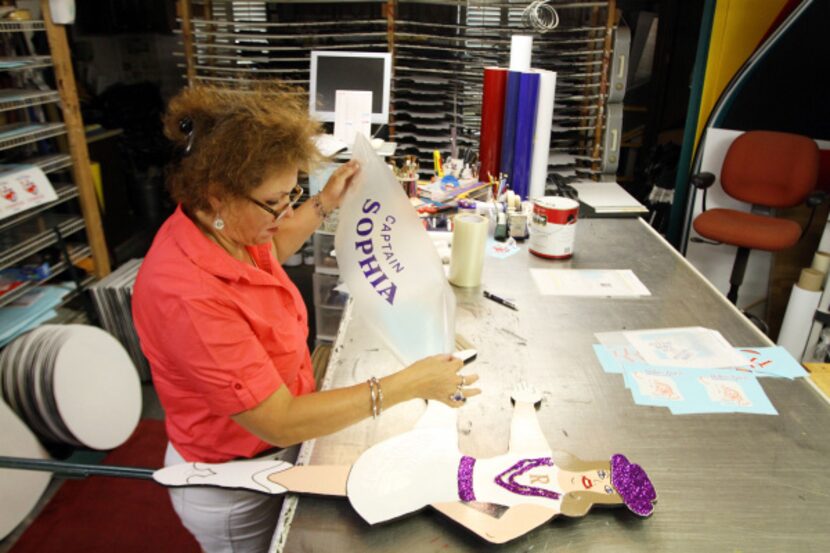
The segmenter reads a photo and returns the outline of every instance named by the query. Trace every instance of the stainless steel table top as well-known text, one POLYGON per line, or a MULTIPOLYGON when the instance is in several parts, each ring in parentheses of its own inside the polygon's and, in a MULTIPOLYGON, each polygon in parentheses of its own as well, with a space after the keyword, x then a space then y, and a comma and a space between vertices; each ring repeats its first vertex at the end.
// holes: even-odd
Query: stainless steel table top
MULTIPOLYGON (((511 410, 509 391, 517 380, 524 379, 545 393, 538 415, 552 449, 568 451, 583 459, 603 459, 620 451, 647 470, 659 494, 655 513, 643 520, 623 508, 597 509, 582 518, 559 517, 524 536, 501 546, 491 545, 430 508, 388 523, 370 527, 352 510, 347 498, 290 498, 281 516, 272 550, 292 552, 373 551, 566 551, 830 551, 830 406, 805 380, 760 379, 780 415, 713 414, 673 416, 667 409, 635 405, 620 376, 604 373, 592 350, 595 332, 662 327, 701 326, 717 329, 735 346, 763 346, 771 343, 640 219, 580 220, 573 260, 553 263, 529 254, 525 245, 519 254, 503 260, 486 258, 483 288, 516 301, 518 313, 483 298, 480 289, 457 289, 457 331, 478 348, 478 359, 464 370, 480 374, 483 393, 458 411, 461 451, 480 458, 506 451, 511 410), (528 268, 632 269, 653 295, 635 300, 539 296, 528 268)), ((335 434, 305 444, 301 456, 313 464, 350 464, 369 446, 412 427, 425 406, 415 400, 335 434)), ((349 309, 343 321, 324 387, 339 387, 390 373, 402 367, 349 309)))

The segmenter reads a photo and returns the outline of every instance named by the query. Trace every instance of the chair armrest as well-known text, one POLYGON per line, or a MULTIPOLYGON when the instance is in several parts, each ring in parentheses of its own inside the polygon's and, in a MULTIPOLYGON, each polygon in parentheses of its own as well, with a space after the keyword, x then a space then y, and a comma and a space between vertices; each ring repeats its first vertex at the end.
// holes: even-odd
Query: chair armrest
POLYGON ((805 199, 805 203, 807 207, 813 208, 817 207, 823 203, 828 200, 828 193, 824 191, 820 190, 815 190, 805 199))
POLYGON ((714 183, 715 179, 715 175, 711 173, 707 172, 696 174, 691 176, 690 182, 694 187, 699 189, 704 190, 708 189, 714 183))

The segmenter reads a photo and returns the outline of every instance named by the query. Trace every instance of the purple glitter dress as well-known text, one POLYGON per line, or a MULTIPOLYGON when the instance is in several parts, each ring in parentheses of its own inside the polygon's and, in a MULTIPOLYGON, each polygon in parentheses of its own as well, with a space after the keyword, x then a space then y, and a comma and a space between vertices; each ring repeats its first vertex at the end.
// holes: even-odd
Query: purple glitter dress
POLYGON ((510 506, 522 503, 532 503, 557 508, 560 500, 560 493, 526 483, 533 479, 546 479, 555 482, 557 470, 550 458, 525 459, 509 455, 477 460, 463 455, 458 451, 456 429, 424 428, 411 431, 381 442, 364 452, 353 465, 347 483, 347 495, 354 509, 369 523, 373 524, 411 513, 431 504, 458 501, 478 501, 510 506))
MULTIPOLYGON (((547 507, 558 511, 563 495, 559 480, 561 472, 550 457, 525 458, 509 454, 483 459, 462 456, 458 449, 456 428, 420 428, 383 441, 364 452, 353 465, 347 481, 347 495, 354 509, 371 525, 414 512, 432 504, 460 501, 477 501, 509 507, 521 504, 533 504, 547 507)), ((657 494, 643 469, 618 454, 612 457, 609 482, 630 510, 642 516, 651 514, 657 494)))

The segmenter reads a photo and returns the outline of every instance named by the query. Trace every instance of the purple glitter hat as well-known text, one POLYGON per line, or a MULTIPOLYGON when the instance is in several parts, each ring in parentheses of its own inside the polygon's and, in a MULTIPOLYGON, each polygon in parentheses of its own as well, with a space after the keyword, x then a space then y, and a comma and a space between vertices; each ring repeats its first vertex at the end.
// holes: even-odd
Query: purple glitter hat
POLYGON ((611 459, 611 483, 621 497, 625 505, 633 512, 641 516, 650 516, 654 508, 653 503, 656 499, 656 492, 647 474, 639 465, 630 463, 623 454, 614 454, 611 459))

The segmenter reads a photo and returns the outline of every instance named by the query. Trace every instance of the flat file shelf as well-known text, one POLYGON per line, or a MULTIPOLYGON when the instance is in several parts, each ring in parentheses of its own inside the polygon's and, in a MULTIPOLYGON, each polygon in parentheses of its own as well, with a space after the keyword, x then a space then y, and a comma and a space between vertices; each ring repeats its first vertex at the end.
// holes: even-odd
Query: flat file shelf
MULTIPOLYGON (((50 267, 50 274, 45 278, 35 281, 27 281, 22 284, 11 291, 0 296, 0 307, 7 305, 26 294, 30 290, 36 287, 49 282, 56 277, 62 274, 68 269, 68 265, 62 260, 50 267)), ((70 260, 74 263, 91 255, 91 250, 87 245, 70 252, 70 260)), ((80 281, 85 286, 95 281, 93 276, 89 275, 80 281)), ((67 295, 64 299, 64 303, 69 301, 77 295, 78 291, 74 290, 71 294, 67 295)))
POLYGON ((0 91, 0 111, 6 111, 50 103, 60 102, 60 96, 58 92, 53 90, 46 91, 30 90, 20 90, 4 89, 0 91))
POLYGON ((6 150, 20 146, 33 143, 42 140, 66 134, 67 130, 63 123, 46 123, 42 124, 31 124, 23 126, 15 125, 7 125, 0 128, 0 151, 6 150))
POLYGON ((8 237, 0 237, 0 244, 3 248, 3 252, 0 256, 0 270, 9 267, 59 242, 53 229, 57 227, 61 234, 65 238, 85 228, 85 222, 82 216, 71 216, 61 221, 38 233, 24 238, 15 245, 9 245, 8 237), (5 244, 3 238, 7 238, 5 244))
POLYGON ((317 3, 306 8, 305 2, 279 3, 269 2, 243 7, 226 0, 180 2, 181 21, 184 64, 190 82, 242 84, 276 76, 293 85, 308 86, 310 50, 317 49, 372 51, 390 51, 393 55, 392 106, 390 111, 389 140, 398 142, 397 156, 415 155, 422 167, 431 167, 433 150, 450 151, 453 142, 459 152, 477 152, 484 66, 508 67, 511 34, 534 35, 534 67, 558 72, 555 123, 551 133, 551 153, 569 155, 567 167, 557 166, 557 170, 596 180, 602 171, 612 36, 616 23, 616 0, 552 2, 561 20, 554 32, 542 33, 524 26, 521 15, 528 2, 469 2, 430 0, 383 2, 317 3))
POLYGON ((78 197, 78 188, 72 184, 57 184, 53 187, 58 197, 54 201, 31 208, 5 219, 0 220, 0 232, 19 224, 51 208, 78 197))

